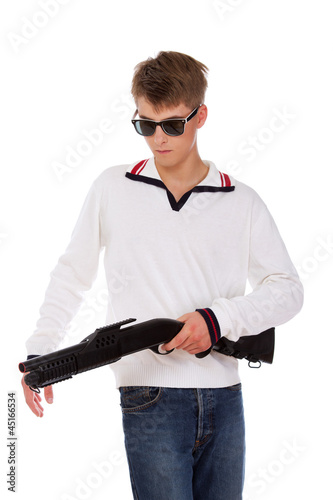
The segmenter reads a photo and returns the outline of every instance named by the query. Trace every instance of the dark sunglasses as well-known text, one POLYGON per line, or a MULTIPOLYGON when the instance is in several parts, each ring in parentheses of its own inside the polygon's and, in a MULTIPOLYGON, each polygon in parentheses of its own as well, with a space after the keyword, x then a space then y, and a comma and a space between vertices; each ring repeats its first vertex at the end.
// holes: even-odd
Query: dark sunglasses
POLYGON ((185 129, 185 124, 193 118, 197 113, 201 105, 201 103, 197 108, 192 111, 186 118, 182 119, 168 119, 158 122, 148 119, 133 119, 139 111, 137 109, 133 116, 132 122, 137 133, 143 136, 152 136, 155 132, 157 126, 159 125, 165 133, 170 136, 179 136, 183 134, 185 129))

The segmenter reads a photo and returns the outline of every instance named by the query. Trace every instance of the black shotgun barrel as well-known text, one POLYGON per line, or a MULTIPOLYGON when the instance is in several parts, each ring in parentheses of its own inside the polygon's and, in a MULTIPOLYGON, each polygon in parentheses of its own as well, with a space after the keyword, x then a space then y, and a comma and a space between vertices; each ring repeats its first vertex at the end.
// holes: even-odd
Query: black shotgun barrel
POLYGON ((97 329, 78 344, 44 355, 35 357, 19 364, 19 370, 26 374, 24 378, 25 383, 33 390, 39 392, 39 388, 47 386, 70 378, 74 375, 108 364, 118 361, 121 357, 144 349, 155 348, 162 344, 170 341, 183 328, 183 323, 174 319, 162 318, 150 320, 123 328, 120 327, 137 320, 131 318, 114 324, 97 329))

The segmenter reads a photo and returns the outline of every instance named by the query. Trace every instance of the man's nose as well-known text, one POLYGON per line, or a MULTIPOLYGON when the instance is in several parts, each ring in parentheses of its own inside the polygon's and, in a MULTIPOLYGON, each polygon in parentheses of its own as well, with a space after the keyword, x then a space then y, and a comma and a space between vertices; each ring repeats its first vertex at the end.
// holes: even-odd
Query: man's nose
POLYGON ((167 136, 167 135, 162 129, 160 125, 157 125, 155 131, 154 136, 154 140, 156 144, 160 145, 168 141, 167 136))

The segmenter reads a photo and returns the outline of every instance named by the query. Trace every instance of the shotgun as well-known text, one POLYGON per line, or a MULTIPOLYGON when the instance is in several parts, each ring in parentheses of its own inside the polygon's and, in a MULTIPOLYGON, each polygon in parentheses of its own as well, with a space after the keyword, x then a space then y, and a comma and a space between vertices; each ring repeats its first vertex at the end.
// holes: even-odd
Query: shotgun
MULTIPOLYGON (((26 361, 19 363, 19 371, 27 374, 23 377, 25 382, 34 392, 40 392, 40 388, 71 378, 75 375, 98 367, 116 362, 124 356, 146 349, 150 349, 159 354, 168 354, 172 351, 159 352, 159 346, 172 340, 179 332, 185 324, 180 321, 166 318, 153 319, 123 328, 122 326, 137 321, 133 317, 125 320, 97 329, 78 344, 41 356, 36 356, 26 361)), ((248 359, 250 367, 261 367, 261 361, 271 364, 273 362, 275 331, 273 327, 257 335, 239 337, 238 342, 231 341, 224 337, 220 338, 216 344, 204 352, 196 354, 196 358, 203 358, 213 351, 222 354, 240 359, 248 359), (259 366, 251 365, 258 362, 259 366)))
POLYGON ((183 328, 183 323, 176 320, 160 318, 150 320, 123 328, 122 326, 136 321, 133 317, 125 320, 97 329, 78 344, 44 355, 35 357, 19 364, 19 370, 25 374, 24 378, 25 383, 35 392, 40 392, 39 388, 47 386, 70 378, 74 375, 120 360, 122 356, 128 355, 149 348, 161 354, 158 349, 159 345, 169 342, 183 328))

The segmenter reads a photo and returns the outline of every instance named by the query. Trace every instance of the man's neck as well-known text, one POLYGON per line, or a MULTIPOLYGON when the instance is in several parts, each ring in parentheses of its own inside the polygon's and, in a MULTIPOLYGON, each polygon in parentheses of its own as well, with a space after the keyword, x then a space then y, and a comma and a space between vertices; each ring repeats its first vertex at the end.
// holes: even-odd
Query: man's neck
POLYGON ((183 163, 172 165, 161 165, 155 160, 155 164, 159 174, 163 182, 177 201, 187 192, 189 191, 201 182, 208 175, 209 168, 201 159, 198 154, 193 157, 188 157, 183 163))

